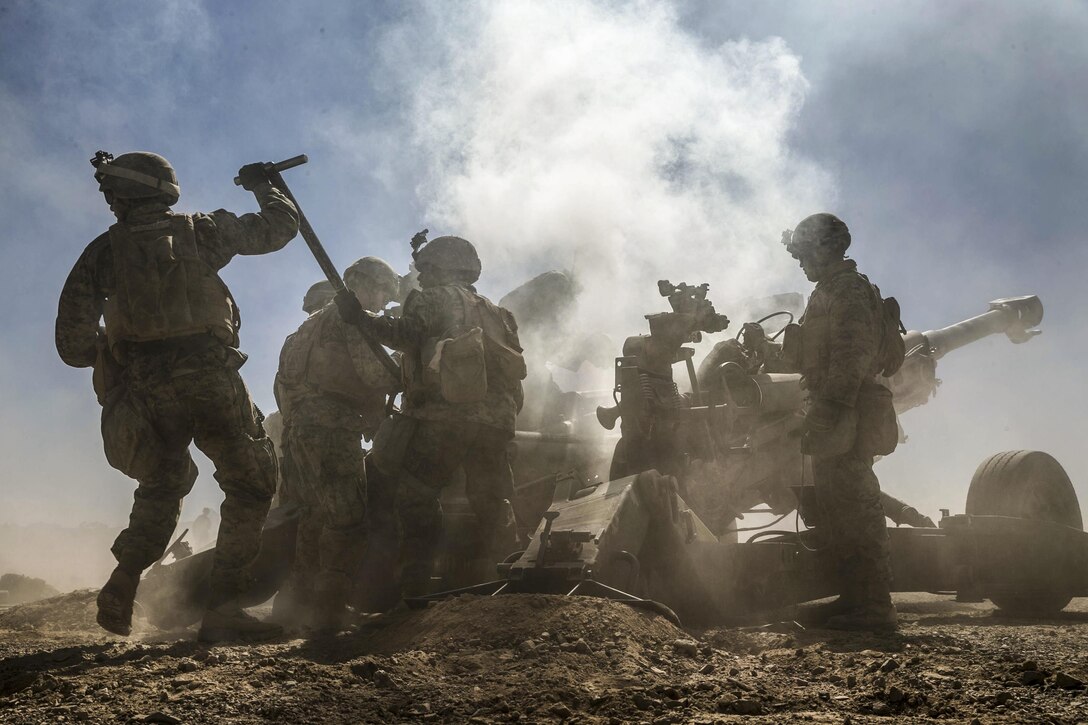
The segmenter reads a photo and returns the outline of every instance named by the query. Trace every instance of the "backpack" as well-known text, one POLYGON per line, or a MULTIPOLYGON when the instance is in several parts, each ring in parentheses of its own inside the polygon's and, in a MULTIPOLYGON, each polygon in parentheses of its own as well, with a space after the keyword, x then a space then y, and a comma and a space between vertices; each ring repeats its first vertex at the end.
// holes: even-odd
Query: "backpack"
MULTIPOLYGON (((904 361, 906 352, 904 340, 902 336, 907 332, 901 321, 901 310, 898 301, 893 297, 881 299, 882 317, 882 335, 877 357, 877 360, 881 367, 881 376, 890 377, 900 369, 904 361)), ((879 289, 874 288, 879 299, 879 289)))

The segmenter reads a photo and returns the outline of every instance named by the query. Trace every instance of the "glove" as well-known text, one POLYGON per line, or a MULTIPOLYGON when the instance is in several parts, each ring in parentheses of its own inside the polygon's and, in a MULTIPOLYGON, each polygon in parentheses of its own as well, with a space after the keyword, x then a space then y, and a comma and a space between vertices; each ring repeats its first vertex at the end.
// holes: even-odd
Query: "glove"
POLYGON ((805 428, 807 432, 816 433, 826 433, 833 429, 841 417, 843 408, 840 404, 825 400, 817 400, 811 407, 805 417, 805 428))
POLYGON ((240 168, 237 175, 241 186, 248 191, 252 191, 257 186, 263 183, 269 182, 268 174, 265 169, 265 163, 254 163, 248 164, 240 168))
POLYGON ((348 324, 357 325, 366 317, 361 304, 358 299, 352 291, 345 289, 338 292, 334 299, 341 319, 348 324))

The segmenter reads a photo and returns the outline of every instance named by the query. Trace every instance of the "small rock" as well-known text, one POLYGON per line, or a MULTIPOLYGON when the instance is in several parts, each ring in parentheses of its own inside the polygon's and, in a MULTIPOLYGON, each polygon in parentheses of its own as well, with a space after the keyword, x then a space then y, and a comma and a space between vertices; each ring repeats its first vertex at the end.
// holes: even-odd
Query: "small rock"
POLYGON ((557 703, 551 707, 550 711, 559 718, 569 718, 573 712, 565 704, 557 703))
POLYGON ((641 692, 635 692, 632 698, 634 705, 640 710, 650 710, 659 708, 660 703, 656 700, 647 696, 641 692))
POLYGON ((893 686, 887 690, 886 699, 888 703, 897 703, 904 700, 906 696, 904 692, 899 688, 895 686, 893 686))
POLYGON ((982 725, 982 721, 978 718, 974 718, 970 721, 970 725, 982 725))
POLYGON ((389 673, 382 669, 380 669, 374 672, 373 679, 374 684, 383 689, 391 689, 397 685, 389 673))
POLYGON ((540 653, 536 643, 530 639, 522 642, 517 646, 516 651, 520 657, 528 659, 538 657, 540 653))
POLYGON ((846 683, 847 687, 851 688, 856 687, 857 683, 857 676, 852 673, 847 675, 846 679, 846 683))
POLYGON ((1037 670, 1025 670, 1020 674, 1019 679, 1020 685, 1029 686, 1040 684, 1045 680, 1046 676, 1044 672, 1037 670))
POLYGON ((378 662, 368 659, 350 664, 349 668, 353 674, 364 679, 371 679, 380 668, 378 662))
POLYGON ((900 666, 898 662, 893 658, 888 658, 879 667, 880 671, 885 673, 890 672, 896 669, 900 666))
POLYGON ((1039 669, 1039 668, 1035 660, 1024 660, 1020 665, 1020 671, 1035 671, 1039 669))
POLYGON ((593 653, 589 645, 583 638, 579 638, 574 644, 574 649, 577 653, 588 655, 593 653))
POLYGON ((847 667, 853 667, 856 663, 856 659, 852 656, 848 656, 843 660, 843 665, 847 667))
POLYGON ((872 707, 872 711, 874 715, 883 716, 891 714, 891 707, 887 704, 883 702, 876 702, 872 707))
POLYGON ((695 657, 698 652, 698 645, 695 641, 683 639, 678 639, 673 642, 673 648, 678 653, 690 657, 695 657))
POLYGON ((716 670, 716 666, 711 663, 707 663, 699 670, 700 674, 707 675, 713 674, 716 670))
POLYGON ((827 668, 819 665, 812 668, 811 673, 814 675, 821 675, 827 672, 827 668))
POLYGON ((1055 676, 1055 686, 1062 689, 1081 689, 1085 687, 1085 683, 1082 681, 1074 677, 1063 672, 1058 672, 1055 676))
POLYGON ((755 700, 747 699, 740 699, 735 702, 732 708, 733 712, 742 715, 756 715, 761 714, 763 709, 761 703, 755 700))
POLYGON ((872 683, 874 687, 879 690, 883 690, 887 684, 887 679, 884 675, 879 675, 874 677, 872 683))
POLYGON ((1004 705, 1008 703, 1013 697, 1012 693, 1008 691, 1003 691, 994 696, 993 701, 996 705, 1004 705))
POLYGON ((182 659, 177 666, 178 671, 184 673, 188 673, 196 671, 199 667, 197 663, 191 659, 182 659))
POLYGON ((717 712, 727 713, 733 711, 733 706, 739 699, 730 694, 726 694, 719 699, 716 705, 717 712))
POLYGON ((179 725, 182 721, 178 718, 160 711, 156 711, 142 718, 142 722, 147 723, 156 723, 164 725, 179 725))

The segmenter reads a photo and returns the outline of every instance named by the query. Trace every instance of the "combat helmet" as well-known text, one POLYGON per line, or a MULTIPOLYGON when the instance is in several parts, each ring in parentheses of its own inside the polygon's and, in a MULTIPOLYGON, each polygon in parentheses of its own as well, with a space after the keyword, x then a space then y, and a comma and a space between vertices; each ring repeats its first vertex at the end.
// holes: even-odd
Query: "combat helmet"
POLYGON ((304 295, 302 308, 305 313, 310 314, 324 307, 327 303, 331 301, 335 295, 335 291, 331 283, 327 280, 322 280, 313 284, 304 295))
POLYGON ((387 262, 380 258, 371 256, 367 256, 360 259, 350 265, 345 271, 344 276, 345 282, 356 277, 363 277, 372 285, 388 292, 391 298, 396 298, 399 294, 401 280, 400 276, 387 262))
POLYGON ((849 248, 851 241, 850 231, 845 223, 835 215, 826 212, 811 215, 802 220, 792 232, 784 232, 782 241, 789 253, 796 259, 806 251, 821 247, 840 256, 849 248))
POLYGON ((180 194, 180 189, 174 169, 166 159, 159 155, 148 152, 134 152, 126 153, 114 158, 112 154, 100 150, 90 162, 96 167, 95 178, 100 184, 100 191, 110 191, 119 199, 140 199, 161 196, 165 197, 167 204, 172 205, 178 201, 180 194))
POLYGON ((469 283, 475 282, 479 278, 481 271, 481 262, 475 247, 467 240, 454 236, 442 236, 423 244, 413 255, 417 268, 421 270, 426 266, 457 274, 460 278, 469 283))

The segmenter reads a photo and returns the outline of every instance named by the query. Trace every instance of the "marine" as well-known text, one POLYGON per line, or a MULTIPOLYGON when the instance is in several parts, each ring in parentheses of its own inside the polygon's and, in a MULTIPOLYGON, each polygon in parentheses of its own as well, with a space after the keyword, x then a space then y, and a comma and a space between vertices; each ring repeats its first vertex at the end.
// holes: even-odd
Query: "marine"
POLYGON ((248 586, 248 568, 258 553, 263 525, 276 484, 276 461, 272 445, 262 429, 262 418, 238 372, 247 357, 238 350, 240 318, 237 305, 218 273, 237 255, 266 254, 283 248, 298 230, 298 214, 290 200, 270 183, 263 164, 250 164, 239 169, 240 184, 255 195, 261 211, 238 216, 222 209, 209 213, 182 214, 170 211, 181 195, 174 169, 164 157, 143 151, 116 156, 100 151, 92 161, 99 186, 117 222, 87 246, 68 276, 60 296, 56 326, 56 347, 64 363, 76 367, 93 367, 96 393, 102 406, 102 433, 108 462, 138 482, 127 527, 119 535, 111 548, 118 564, 98 596, 97 622, 108 631, 123 635, 130 634, 133 604, 141 573, 162 557, 178 519, 182 500, 196 481, 197 469, 188 449, 192 442, 212 460, 224 496, 207 606, 199 633, 201 641, 258 640, 279 636, 281 627, 256 620, 241 609, 238 599, 248 586))
POLYGON ((522 384, 526 371, 514 316, 478 293, 474 285, 481 275, 481 262, 473 244, 457 236, 441 236, 429 242, 420 234, 412 241, 420 289, 409 294, 399 317, 366 313, 354 297, 340 293, 335 300, 345 320, 361 327, 384 345, 402 353, 404 395, 401 411, 383 423, 374 442, 373 461, 380 474, 397 485, 397 509, 402 529, 401 562, 402 593, 408 597, 427 593, 432 565, 442 534, 441 492, 460 470, 465 474, 466 493, 477 522, 476 552, 480 560, 493 563, 507 525, 514 485, 507 450, 523 400, 522 384))
MULTIPOLYGON (((291 500, 301 507, 293 570, 275 603, 276 616, 323 633, 337 631, 345 625, 346 606, 367 545, 368 492, 361 439, 371 440, 386 415, 387 396, 398 391, 400 383, 379 361, 365 343, 358 328, 344 322, 332 305, 318 308, 283 344, 276 381, 276 396, 284 422, 285 462, 294 469, 288 473, 291 500)), ((397 296, 401 279, 384 260, 366 256, 348 267, 344 275, 345 286, 366 311, 380 311, 397 296)))
MULTIPOLYGON (((264 422, 266 433, 272 441, 277 455, 279 475, 277 490, 271 506, 275 507, 290 501, 289 481, 290 473, 294 467, 287 455, 284 445, 284 425, 282 412, 278 409, 266 415, 264 422)), ((310 286, 304 295, 302 303, 302 310, 308 316, 316 312, 332 301, 335 291, 330 282, 322 280, 310 286)), ((278 396, 278 390, 273 392, 278 396)))
POLYGON ((877 477, 873 471, 873 455, 890 453, 899 438, 890 392, 874 380, 890 366, 888 347, 899 339, 898 329, 890 329, 880 292, 857 268, 856 262, 844 256, 852 240, 847 225, 831 213, 817 213, 804 219, 782 239, 791 255, 798 260, 808 279, 816 284, 798 328, 788 330, 784 354, 801 374, 808 401, 802 450, 810 455, 817 502, 817 529, 824 528, 840 596, 822 611, 830 629, 891 630, 897 627, 897 614, 890 597, 891 575, 889 546, 877 477))

